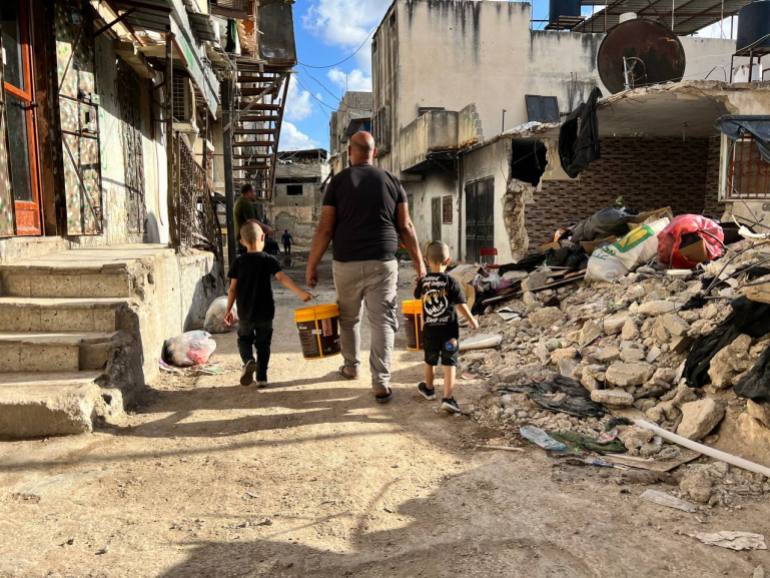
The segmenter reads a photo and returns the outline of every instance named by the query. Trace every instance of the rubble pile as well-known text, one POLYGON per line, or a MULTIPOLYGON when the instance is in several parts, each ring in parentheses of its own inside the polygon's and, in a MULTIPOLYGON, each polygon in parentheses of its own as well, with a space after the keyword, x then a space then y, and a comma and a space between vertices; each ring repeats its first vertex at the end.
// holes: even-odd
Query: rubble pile
MULTIPOLYGON (((521 425, 534 425, 548 432, 568 431, 595 437, 615 434, 625 447, 628 456, 671 460, 678 447, 664 444, 653 432, 629 424, 617 424, 613 416, 645 419, 691 440, 713 442, 725 415, 735 422, 743 442, 770 449, 770 399, 738 397, 735 388, 746 381, 770 347, 770 324, 750 320, 770 306, 743 297, 762 284, 768 271, 762 265, 770 262, 770 246, 763 241, 743 241, 730 247, 724 257, 690 270, 669 270, 659 263, 645 265, 611 283, 575 283, 528 292, 526 278, 519 297, 487 305, 481 318, 483 331, 500 333, 504 339, 498 351, 478 352, 464 359, 468 369, 487 380, 494 392, 477 407, 476 418, 515 433, 521 425), (541 390, 537 403, 530 392, 532 384, 552 383, 560 378, 582 385, 589 399, 605 409, 604 417, 571 415, 559 406, 569 395, 556 388, 546 404, 541 390), (703 388, 687 381, 706 365, 703 388)), ((770 484, 764 477, 717 464, 682 466, 681 496, 699 503, 727 503, 729 492, 719 490, 725 486, 751 496, 770 490, 770 484)), ((551 272, 545 265, 529 274, 543 279, 551 272)))

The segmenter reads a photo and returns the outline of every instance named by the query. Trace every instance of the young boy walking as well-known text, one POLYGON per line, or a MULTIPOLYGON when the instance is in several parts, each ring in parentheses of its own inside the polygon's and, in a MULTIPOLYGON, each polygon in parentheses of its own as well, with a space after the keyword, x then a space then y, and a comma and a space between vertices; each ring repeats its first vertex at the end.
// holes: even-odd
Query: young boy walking
POLYGON ((272 276, 304 302, 311 300, 312 295, 298 287, 291 278, 282 272, 279 262, 273 257, 263 252, 265 244, 265 235, 258 223, 248 222, 240 230, 241 242, 246 248, 247 252, 237 257, 230 269, 228 276, 231 280, 229 288, 227 310, 224 320, 230 326, 234 321, 232 310, 233 304, 237 302, 238 308, 238 349, 244 365, 240 380, 241 385, 246 386, 253 384, 255 371, 258 387, 267 386, 267 376, 275 312, 275 307, 271 283, 272 276), (255 361, 254 352, 255 348, 257 355, 255 361))
POLYGON ((474 329, 478 329, 479 325, 468 307, 464 293, 458 282, 445 272, 450 261, 448 245, 435 240, 429 244, 426 253, 429 271, 426 276, 418 280, 414 295, 416 299, 421 299, 423 306, 423 345, 425 357, 425 381, 418 385, 418 392, 429 401, 435 399, 434 378, 434 369, 440 362, 444 369, 444 391, 441 408, 449 413, 459 413, 460 409, 453 395, 459 346, 459 333, 458 312, 463 314, 474 329))

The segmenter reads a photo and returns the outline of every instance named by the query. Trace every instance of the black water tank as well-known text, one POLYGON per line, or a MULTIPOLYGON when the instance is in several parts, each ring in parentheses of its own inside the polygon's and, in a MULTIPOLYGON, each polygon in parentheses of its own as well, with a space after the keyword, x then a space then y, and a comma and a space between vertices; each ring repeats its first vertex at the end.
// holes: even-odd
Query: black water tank
POLYGON ((766 50, 770 49, 770 14, 770 0, 761 0, 745 5, 739 12, 737 31, 736 49, 739 51, 755 43, 759 43, 752 49, 766 50), (763 41, 759 40, 767 36, 763 41))
POLYGON ((549 0, 549 22, 554 23, 558 21, 560 17, 567 16, 572 17, 581 16, 581 4, 580 0, 549 0))

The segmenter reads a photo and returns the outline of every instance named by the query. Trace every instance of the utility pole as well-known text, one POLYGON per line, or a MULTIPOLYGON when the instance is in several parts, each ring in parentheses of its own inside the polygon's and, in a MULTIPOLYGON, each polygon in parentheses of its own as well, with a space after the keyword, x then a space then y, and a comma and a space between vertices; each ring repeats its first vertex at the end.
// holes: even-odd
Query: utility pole
POLYGON ((234 71, 222 82, 223 118, 224 127, 223 138, 223 151, 225 178, 225 189, 228 259, 228 264, 232 264, 236 257, 238 239, 236 235, 233 210, 234 210, 234 190, 232 160, 233 108, 233 79, 234 71))

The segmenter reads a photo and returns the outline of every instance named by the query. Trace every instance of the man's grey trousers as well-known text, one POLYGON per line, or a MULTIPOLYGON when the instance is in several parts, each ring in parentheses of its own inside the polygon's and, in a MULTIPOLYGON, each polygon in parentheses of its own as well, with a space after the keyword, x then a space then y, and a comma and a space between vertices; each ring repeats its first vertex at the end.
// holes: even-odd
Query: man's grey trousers
POLYGON ((340 333, 342 353, 346 367, 357 370, 360 364, 360 324, 365 303, 371 330, 370 366, 373 388, 377 394, 390 386, 390 369, 394 345, 395 334, 398 329, 397 297, 398 263, 396 259, 389 261, 363 261, 345 262, 333 261, 333 273, 340 311, 340 333))

